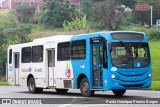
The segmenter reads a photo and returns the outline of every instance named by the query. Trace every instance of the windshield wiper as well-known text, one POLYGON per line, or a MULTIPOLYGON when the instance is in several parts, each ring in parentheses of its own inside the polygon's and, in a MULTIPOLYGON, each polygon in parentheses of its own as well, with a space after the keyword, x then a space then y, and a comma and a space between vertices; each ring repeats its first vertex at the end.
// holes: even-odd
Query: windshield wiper
POLYGON ((121 46, 125 47, 127 52, 130 53, 130 54, 132 57, 131 53, 131 49, 130 51, 129 47, 125 46, 124 42, 120 41, 121 46))
POLYGON ((136 48, 138 49, 140 47, 141 43, 142 42, 138 42, 138 44, 136 48))
MULTIPOLYGON (((120 41, 121 46, 125 47, 127 53, 129 53, 129 55, 128 60, 129 58, 132 63, 134 62, 133 59, 132 52, 130 48, 123 43, 125 42, 120 41)), ((133 66, 133 65, 132 64, 132 66, 133 66)))

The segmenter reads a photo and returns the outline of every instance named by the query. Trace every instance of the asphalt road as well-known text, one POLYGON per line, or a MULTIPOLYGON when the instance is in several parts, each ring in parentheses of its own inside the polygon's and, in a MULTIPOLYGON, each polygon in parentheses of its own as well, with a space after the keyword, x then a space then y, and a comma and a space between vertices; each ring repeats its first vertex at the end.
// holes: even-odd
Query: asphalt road
MULTIPOLYGON (((156 91, 140 90, 127 90, 123 97, 117 97, 111 92, 113 91, 102 92, 100 91, 95 93, 94 97, 92 97, 86 98, 81 95, 80 90, 70 90, 65 94, 61 94, 57 93, 54 89, 46 89, 42 92, 44 93, 34 94, 30 94, 27 87, 13 86, 0 86, 0 99, 12 99, 13 102, 13 99, 15 104, 10 105, 8 103, 7 106, 16 106, 14 107, 23 106, 16 100, 20 100, 22 99, 23 101, 27 99, 27 101, 32 98, 33 101, 37 101, 35 105, 31 104, 22 105, 24 106, 23 107, 30 105, 36 107, 40 107, 45 105, 53 107, 55 106, 66 107, 70 107, 74 106, 78 107, 82 107, 81 103, 83 103, 83 106, 91 106, 95 107, 101 105, 101 106, 105 106, 106 101, 112 101, 111 103, 107 104, 107 105, 115 107, 116 106, 120 106, 118 107, 125 106, 127 107, 132 106, 137 107, 138 105, 141 106, 150 107, 154 106, 155 107, 159 107, 160 105, 160 104, 156 104, 156 100, 154 105, 151 101, 150 104, 140 104, 136 102, 138 104, 129 104, 130 102, 129 103, 128 101, 128 105, 125 101, 124 103, 120 102, 118 103, 120 104, 111 104, 115 101, 120 100, 124 101, 128 100, 130 101, 136 100, 140 101, 140 100, 144 101, 147 99, 154 101, 154 100, 159 98, 160 101, 160 91, 156 91), (43 102, 43 100, 46 100, 50 103, 46 104, 39 104, 43 102), (42 102, 38 102, 40 98, 41 99, 42 97, 42 102), (56 104, 53 105, 53 103, 56 103, 56 104), (51 103, 52 103, 52 104, 48 104, 51 103), (73 104, 75 105, 72 105, 73 104)), ((5 104, 0 104, 0 106, 4 107, 5 104)), ((2 103, 2 101, 0 101, 0 103, 2 103)), ((25 104, 24 101, 23 104, 25 104)), ((23 102, 19 102, 21 103, 23 102)))

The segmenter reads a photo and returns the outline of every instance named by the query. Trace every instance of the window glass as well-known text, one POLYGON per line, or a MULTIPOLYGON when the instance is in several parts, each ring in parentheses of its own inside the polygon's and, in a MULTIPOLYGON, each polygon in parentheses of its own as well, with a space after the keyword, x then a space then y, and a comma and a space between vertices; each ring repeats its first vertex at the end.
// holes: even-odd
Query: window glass
POLYGON ((10 49, 9 52, 9 64, 13 63, 12 62, 12 49, 10 49))
POLYGON ((49 67, 53 67, 54 66, 55 68, 55 50, 53 48, 52 50, 48 50, 48 65, 49 67))
POLYGON ((42 62, 43 60, 43 46, 42 45, 40 46, 33 46, 32 49, 32 62, 42 62))
POLYGON ((22 60, 21 58, 22 63, 30 63, 31 61, 31 47, 24 47, 26 48, 22 48, 22 60))
POLYGON ((15 68, 19 68, 19 54, 15 54, 15 68))
POLYGON ((145 67, 149 65, 150 64, 150 60, 149 47, 147 43, 135 42, 131 43, 133 42, 127 43, 129 42, 120 42, 122 43, 116 42, 118 43, 112 43, 111 56, 113 65, 117 67, 133 68, 136 67, 145 67))
POLYGON ((106 47, 106 43, 103 43, 103 66, 104 68, 108 68, 108 63, 107 54, 106 47))
POLYGON ((77 41, 73 41, 72 44, 72 59, 85 59, 86 57, 86 41, 84 40, 81 40, 77 41))
POLYGON ((61 43, 58 43, 58 52, 57 59, 58 61, 69 60, 70 58, 70 42, 65 42, 61 43))

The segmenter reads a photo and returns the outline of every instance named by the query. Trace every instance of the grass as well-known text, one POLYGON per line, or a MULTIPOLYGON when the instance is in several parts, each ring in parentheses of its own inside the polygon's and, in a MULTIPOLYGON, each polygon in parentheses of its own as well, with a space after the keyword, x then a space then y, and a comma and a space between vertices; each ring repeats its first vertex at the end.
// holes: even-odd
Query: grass
POLYGON ((148 89, 153 90, 160 90, 160 81, 152 81, 152 86, 148 89))
POLYGON ((0 86, 9 86, 11 85, 7 82, 0 82, 0 86))
POLYGON ((150 43, 150 47, 152 62, 152 80, 155 81, 160 81, 160 41, 156 42, 152 41, 150 43))

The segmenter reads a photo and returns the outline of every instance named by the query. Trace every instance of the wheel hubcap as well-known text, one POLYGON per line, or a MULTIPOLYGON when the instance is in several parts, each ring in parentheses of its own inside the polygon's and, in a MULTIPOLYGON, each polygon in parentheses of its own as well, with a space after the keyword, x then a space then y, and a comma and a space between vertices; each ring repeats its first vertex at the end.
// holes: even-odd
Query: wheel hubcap
POLYGON ((34 84, 31 80, 30 85, 30 90, 32 90, 33 92, 34 88, 34 84))

